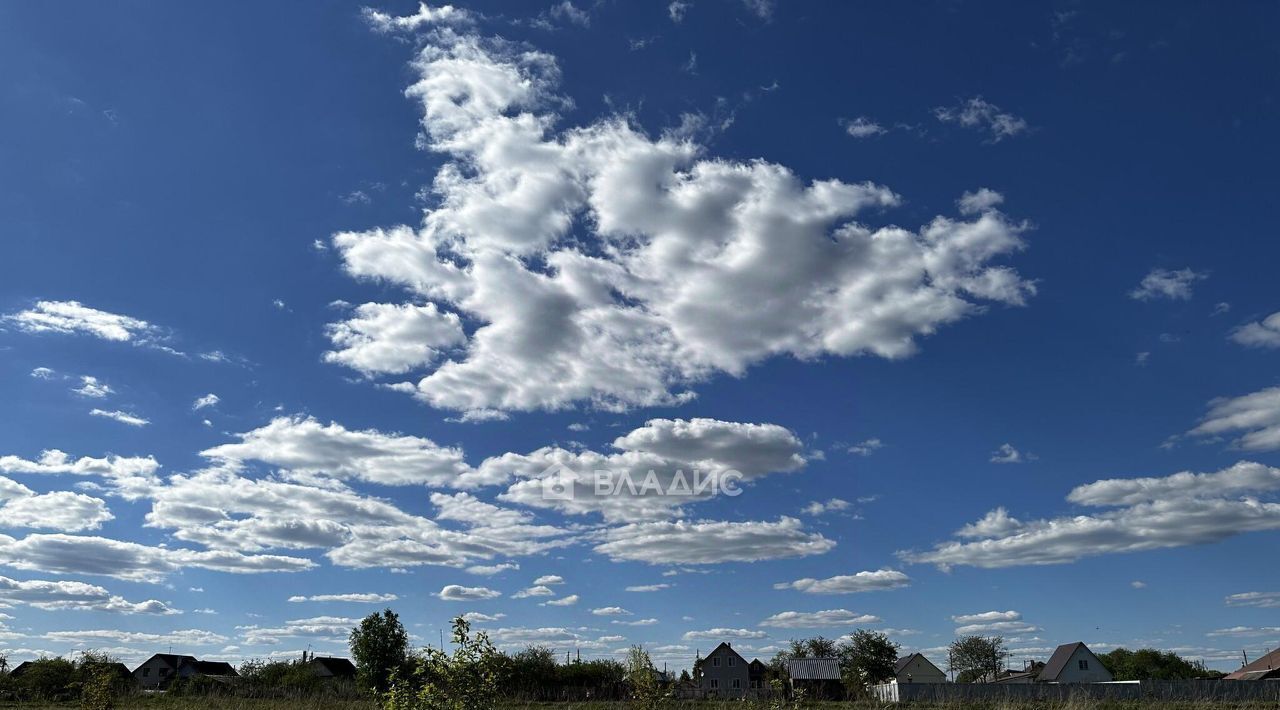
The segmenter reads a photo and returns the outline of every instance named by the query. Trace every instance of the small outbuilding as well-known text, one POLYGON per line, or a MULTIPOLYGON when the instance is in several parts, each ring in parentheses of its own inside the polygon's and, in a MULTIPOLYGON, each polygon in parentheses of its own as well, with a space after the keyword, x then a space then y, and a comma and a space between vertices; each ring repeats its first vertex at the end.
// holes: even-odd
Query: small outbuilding
POLYGON ((844 693, 839 662, 837 658, 806 658, 802 659, 790 659, 784 662, 788 674, 790 686, 793 691, 803 689, 807 697, 813 699, 833 699, 842 698, 844 693))

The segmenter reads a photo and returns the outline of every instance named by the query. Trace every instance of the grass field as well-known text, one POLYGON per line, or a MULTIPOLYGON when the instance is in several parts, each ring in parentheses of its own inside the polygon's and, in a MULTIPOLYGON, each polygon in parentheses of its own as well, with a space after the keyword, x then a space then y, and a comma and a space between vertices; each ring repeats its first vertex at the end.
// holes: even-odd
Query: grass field
MULTIPOLYGON (((1276 710, 1280 704, 1255 702, 1183 702, 1074 700, 1066 702, 1013 703, 1009 702, 965 703, 958 702, 937 704, 913 703, 897 706, 914 710, 1255 710, 1276 710)), ((121 699, 116 707, 121 710, 375 710, 377 705, 369 701, 336 700, 325 698, 294 700, 268 700, 216 697, 197 698, 191 697, 146 696, 121 699)), ((626 702, 594 702, 531 703, 503 703, 494 710, 632 710, 635 706, 626 702)), ((670 710, 754 710, 768 706, 737 701, 683 701, 664 706, 670 710)), ((816 710, 833 710, 838 707, 853 710, 885 710, 896 706, 868 701, 858 702, 807 702, 801 707, 816 710)), ((79 708, 79 703, 0 702, 0 708, 20 708, 24 710, 79 708)))

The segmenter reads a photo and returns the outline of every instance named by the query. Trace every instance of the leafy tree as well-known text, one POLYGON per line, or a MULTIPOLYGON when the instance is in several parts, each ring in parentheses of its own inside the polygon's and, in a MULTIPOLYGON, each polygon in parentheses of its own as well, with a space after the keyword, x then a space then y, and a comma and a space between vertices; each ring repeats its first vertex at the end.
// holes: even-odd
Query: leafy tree
POLYGON ((851 635, 849 639, 839 645, 837 651, 844 683, 848 689, 864 689, 870 685, 887 681, 893 678, 899 647, 883 633, 858 628, 851 635))
POLYGON ((358 680, 362 686, 377 693, 385 692, 389 686, 389 681, 393 673, 401 672, 406 663, 409 653, 409 637, 398 616, 388 607, 381 613, 376 612, 364 618, 350 634, 349 644, 358 672, 358 680))
POLYGON ((452 640, 455 646, 452 656, 435 648, 426 648, 412 660, 413 672, 406 677, 393 676, 390 688, 382 698, 384 710, 490 710, 496 706, 499 693, 499 676, 502 666, 502 657, 483 632, 471 636, 469 623, 461 617, 454 619, 452 640))
POLYGON ((691 677, 687 669, 682 669, 679 678, 679 682, 683 683, 686 682, 691 681, 691 677))
POLYGON ((1208 678, 1219 677, 1218 673, 1207 669, 1201 661, 1189 661, 1172 652, 1167 652, 1149 648, 1132 651, 1122 648, 1118 648, 1106 654, 1102 654, 1098 657, 1117 680, 1142 680, 1153 679, 1166 680, 1208 678))
POLYGON ((667 706, 672 694, 662 688, 657 676, 657 672, 647 651, 637 644, 628 649, 626 666, 631 698, 641 710, 653 710, 667 706))
POLYGON ((19 679, 17 684, 20 692, 31 699, 42 700, 61 700, 70 699, 76 696, 77 669, 74 663, 61 657, 43 658, 31 662, 19 679))
POLYGON ((950 645, 949 662, 949 670, 957 673, 957 682, 974 682, 989 672, 994 678, 1003 667, 1005 658, 1011 655, 1005 648, 1003 636, 984 637, 972 635, 958 638, 950 645))

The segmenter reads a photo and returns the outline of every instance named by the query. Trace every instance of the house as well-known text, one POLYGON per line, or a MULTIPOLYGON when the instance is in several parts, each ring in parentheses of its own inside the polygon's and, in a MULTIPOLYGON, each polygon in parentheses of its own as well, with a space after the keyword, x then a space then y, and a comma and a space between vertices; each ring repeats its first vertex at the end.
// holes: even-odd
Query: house
POLYGON ((18 678, 32 668, 33 661, 24 661, 13 668, 7 675, 11 678, 18 678))
POLYGON ((1047 664, 1037 661, 1032 661, 1023 670, 1017 671, 1010 669, 1003 670, 993 676, 989 673, 985 674, 977 682, 988 683, 1019 684, 1031 684, 1037 682, 1038 677, 1047 664))
POLYGON ((702 675, 699 686, 707 697, 732 698, 744 697, 749 689, 750 673, 747 661, 733 649, 729 643, 723 642, 704 658, 701 663, 702 675))
POLYGON ((758 658, 752 660, 748 665, 749 688, 755 690, 760 690, 768 688, 767 677, 767 667, 758 658))
POLYGON ((1114 676, 1082 641, 1059 645, 1036 678, 1036 682, 1049 683, 1089 683, 1114 682, 1114 676))
POLYGON ((843 698, 844 692, 838 658, 806 658, 804 659, 788 659, 784 664, 788 674, 791 690, 803 689, 809 698, 822 699, 843 698))
POLYGON ((307 665, 317 678, 352 679, 357 675, 356 667, 347 658, 314 656, 307 661, 307 665))
POLYGON ((1223 680, 1275 680, 1280 679, 1280 647, 1225 676, 1223 680))
POLYGON ((201 661, 192 656, 169 654, 154 654, 132 671, 132 675, 144 689, 156 689, 165 687, 175 679, 197 676, 226 677, 233 677, 238 675, 234 668, 227 662, 201 661))
POLYGON ((903 684, 916 683, 944 683, 948 681, 944 672, 920 653, 913 653, 896 661, 894 672, 894 682, 903 684))

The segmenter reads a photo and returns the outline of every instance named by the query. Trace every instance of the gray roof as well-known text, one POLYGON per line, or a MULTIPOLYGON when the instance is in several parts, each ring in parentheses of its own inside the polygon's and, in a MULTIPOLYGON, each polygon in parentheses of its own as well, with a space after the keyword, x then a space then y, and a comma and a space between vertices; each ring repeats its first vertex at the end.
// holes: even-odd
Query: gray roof
POLYGON ((841 680, 841 674, 838 659, 832 658, 816 658, 814 659, 790 659, 785 662, 788 674, 794 680, 841 680))
POLYGON ((912 653, 908 655, 897 659, 894 670, 895 675, 899 674, 914 658, 919 657, 928 664, 940 673, 943 672, 926 657, 919 653, 912 653))
POLYGON ((1081 641, 1058 646, 1037 679, 1041 681, 1056 681, 1066 666, 1071 657, 1079 647, 1086 647, 1081 641))

